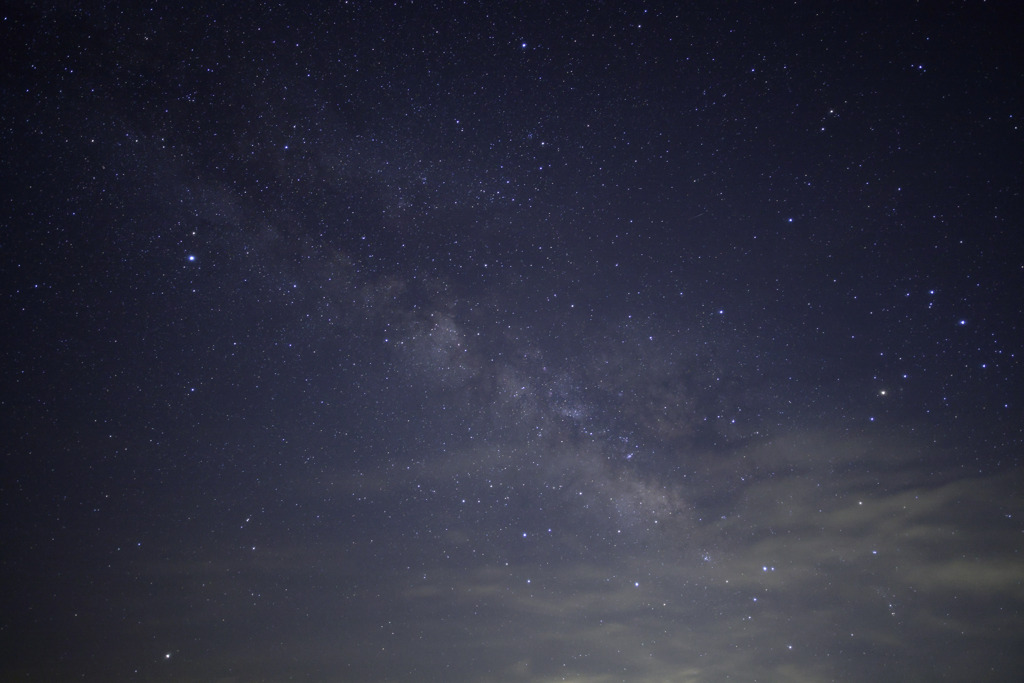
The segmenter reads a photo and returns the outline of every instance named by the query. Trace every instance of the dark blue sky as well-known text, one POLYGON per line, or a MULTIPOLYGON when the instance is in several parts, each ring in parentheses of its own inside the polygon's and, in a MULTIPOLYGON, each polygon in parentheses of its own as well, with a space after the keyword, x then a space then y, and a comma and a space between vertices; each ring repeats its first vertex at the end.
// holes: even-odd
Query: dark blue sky
POLYGON ((20 2, 2 15, 0 219, 2 406, 0 680, 249 680, 539 682, 1020 680, 1022 617, 1022 246, 1021 11, 993 4, 694 3, 344 3, 204 7, 89 3, 61 10, 20 2))

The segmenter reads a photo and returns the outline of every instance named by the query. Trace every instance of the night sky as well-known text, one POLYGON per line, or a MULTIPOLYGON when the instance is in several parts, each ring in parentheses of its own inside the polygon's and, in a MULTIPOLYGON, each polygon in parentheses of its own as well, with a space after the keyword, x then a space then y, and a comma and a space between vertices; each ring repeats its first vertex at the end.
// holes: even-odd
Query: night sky
POLYGON ((0 681, 343 681, 357 683, 670 683, 728 681, 1024 681, 1024 11, 1018 3, 398 2, 11 3, 0 14, 0 362, 0 681))

